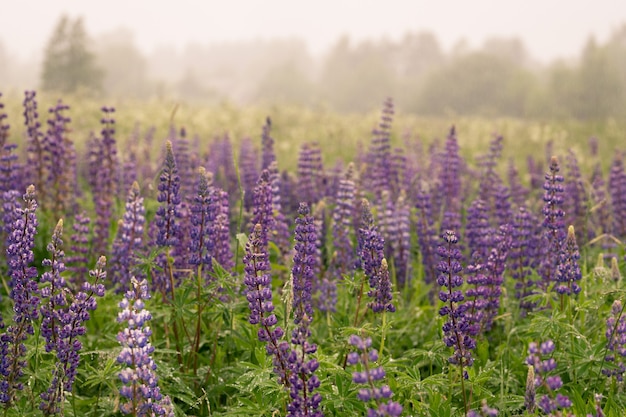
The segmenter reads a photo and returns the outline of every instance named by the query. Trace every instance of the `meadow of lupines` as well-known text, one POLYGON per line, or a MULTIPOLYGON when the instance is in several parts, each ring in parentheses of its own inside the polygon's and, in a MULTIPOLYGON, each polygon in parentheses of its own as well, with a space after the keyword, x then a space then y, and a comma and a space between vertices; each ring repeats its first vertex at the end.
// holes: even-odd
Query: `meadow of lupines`
POLYGON ((622 416, 626 414, 626 324, 622 275, 626 229, 626 175, 620 145, 590 137, 583 164, 574 150, 555 155, 549 143, 507 160, 503 157, 509 138, 494 134, 488 146, 462 153, 459 138, 465 132, 452 126, 443 139, 426 142, 396 126, 393 101, 385 100, 379 121, 358 153, 336 156, 333 165, 324 162, 326 138, 303 144, 286 171, 276 155, 282 139, 273 133, 276 121, 268 117, 243 141, 220 135, 210 141, 173 124, 166 137, 157 138, 149 125, 120 144, 114 107, 102 107, 101 124, 85 132, 72 129, 72 108, 60 100, 45 113, 39 111, 36 92, 25 93, 22 114, 7 116, 0 96, 0 171, 2 271, 0 349, 0 399, 3 415, 150 416, 622 416), (610 161, 600 157, 601 147, 617 148, 610 161))

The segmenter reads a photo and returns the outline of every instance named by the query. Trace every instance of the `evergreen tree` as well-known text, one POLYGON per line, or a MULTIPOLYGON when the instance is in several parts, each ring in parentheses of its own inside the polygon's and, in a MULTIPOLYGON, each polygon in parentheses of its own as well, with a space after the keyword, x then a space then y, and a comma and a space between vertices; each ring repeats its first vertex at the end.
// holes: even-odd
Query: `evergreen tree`
POLYGON ((81 17, 73 21, 64 14, 59 20, 46 47, 42 75, 42 86, 44 90, 68 93, 74 92, 81 88, 92 90, 99 90, 102 82, 102 70, 96 66, 95 57, 88 47, 88 37, 81 17))

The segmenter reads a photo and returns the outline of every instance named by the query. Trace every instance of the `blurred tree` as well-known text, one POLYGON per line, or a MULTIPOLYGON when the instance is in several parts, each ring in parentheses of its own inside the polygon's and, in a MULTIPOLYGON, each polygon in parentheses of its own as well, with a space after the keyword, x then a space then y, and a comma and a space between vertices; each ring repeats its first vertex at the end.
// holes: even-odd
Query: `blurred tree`
POLYGON ((483 43, 482 51, 490 55, 495 56, 508 61, 513 64, 519 67, 527 67, 529 63, 529 57, 524 43, 518 38, 507 38, 493 37, 488 39, 483 43))
POLYGON ((267 72, 266 76, 260 80, 257 87, 255 101, 264 102, 276 102, 288 104, 309 105, 315 104, 316 98, 314 85, 310 79, 298 66, 296 62, 288 62, 283 65, 275 68, 267 72))
POLYGON ((102 80, 102 70, 96 66, 95 57, 89 49, 88 38, 81 18, 72 21, 64 14, 59 20, 45 49, 43 67, 41 79, 43 90, 64 92, 75 92, 80 89, 86 89, 92 91, 100 91, 102 80))
POLYGON ((620 73, 617 57, 612 54, 609 48, 598 46, 592 37, 588 42, 582 53, 580 68, 578 72, 578 98, 575 102, 574 115, 579 118, 588 119, 601 119, 607 117, 622 115, 625 109, 624 102, 624 94, 623 73, 620 73))
POLYGON ((129 29, 121 28, 98 37, 96 44, 96 51, 97 61, 104 74, 103 83, 103 88, 107 95, 123 95, 129 97, 145 97, 149 95, 151 86, 148 81, 146 60, 134 43, 133 34, 129 29))
POLYGON ((388 59, 389 45, 385 44, 379 45, 369 42, 364 42, 352 48, 348 37, 343 37, 336 43, 325 60, 320 78, 321 89, 325 99, 329 101, 332 107, 341 111, 367 111, 376 109, 384 98, 394 95, 396 87, 396 79, 394 71, 388 59))
POLYGON ((534 79, 531 74, 505 59, 482 52, 475 52, 465 55, 458 56, 442 69, 431 74, 425 82, 415 104, 416 110, 426 114, 502 115, 521 116, 526 115, 526 105, 529 93, 534 87, 534 79))

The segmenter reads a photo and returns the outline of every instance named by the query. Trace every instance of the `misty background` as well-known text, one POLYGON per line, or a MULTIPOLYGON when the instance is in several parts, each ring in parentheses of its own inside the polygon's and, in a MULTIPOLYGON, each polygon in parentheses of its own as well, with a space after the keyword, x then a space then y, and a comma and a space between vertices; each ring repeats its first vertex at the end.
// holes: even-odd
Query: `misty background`
MULTIPOLYGON (((13 39, 0 33, 0 91, 13 92, 34 88, 66 94, 85 94, 103 98, 172 99, 201 104, 228 102, 240 105, 292 104, 344 112, 361 112, 379 108, 384 97, 391 96, 402 111, 426 115, 456 116, 462 115, 503 116, 539 118, 574 118, 588 120, 626 117, 626 23, 613 26, 601 41, 589 33, 577 50, 565 57, 536 58, 521 36, 488 35, 477 44, 462 36, 453 42, 442 42, 439 34, 427 29, 405 30, 393 36, 360 36, 340 35, 328 40, 325 47, 315 46, 300 36, 280 36, 230 40, 194 41, 179 40, 177 44, 158 44, 149 50, 140 46, 133 28, 124 26, 97 32, 93 31, 81 14, 62 13, 50 18, 53 24, 39 48, 25 54, 13 48, 13 39)), ((170 30, 165 20, 162 31, 170 30)))

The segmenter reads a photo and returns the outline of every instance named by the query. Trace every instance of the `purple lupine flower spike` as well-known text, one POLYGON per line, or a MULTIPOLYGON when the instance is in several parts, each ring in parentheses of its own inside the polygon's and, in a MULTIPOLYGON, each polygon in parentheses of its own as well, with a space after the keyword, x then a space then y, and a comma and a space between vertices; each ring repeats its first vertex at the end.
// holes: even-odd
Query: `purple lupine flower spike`
MULTIPOLYGON (((7 115, 4 111, 5 104, 0 101, 0 147, 3 147, 8 139, 9 135, 10 125, 6 123, 7 115)), ((1 100, 2 94, 0 91, 0 98, 1 100)))
POLYGON ((463 292, 459 289, 463 284, 464 279, 461 275, 463 268, 460 262, 462 256, 460 251, 456 246, 458 242, 458 238, 454 231, 446 230, 443 235, 444 244, 438 247, 437 252, 441 259, 437 267, 439 274, 436 282, 444 288, 439 294, 439 298, 445 304, 438 312, 443 317, 447 316, 448 320, 443 327, 445 345, 454 349, 454 353, 449 359, 450 364, 459 365, 463 373, 463 378, 468 378, 467 372, 462 369, 473 364, 471 351, 477 345, 472 337, 472 326, 467 313, 468 307, 463 292))
POLYGON ((401 190, 394 208, 395 236, 390 236, 395 272, 396 281, 400 287, 405 288, 408 286, 412 275, 411 266, 412 265, 411 236, 410 232, 411 230, 410 209, 406 197, 405 191, 401 190))
POLYGON ((71 119, 63 114, 68 110, 70 106, 65 105, 59 100, 55 107, 50 108, 49 112, 54 116, 47 122, 49 126, 46 137, 46 144, 49 150, 48 163, 49 169, 46 183, 49 199, 45 207, 51 208, 54 213, 59 217, 70 206, 73 188, 74 172, 75 168, 72 166, 75 161, 73 157, 74 150, 71 140, 67 137, 68 125, 71 119))
POLYGON ((272 239, 276 244, 280 250, 282 255, 285 256, 290 252, 291 246, 290 240, 289 225, 282 206, 281 197, 281 192, 282 182, 276 161, 274 161, 270 164, 269 173, 269 181, 271 186, 272 196, 272 205, 274 221, 274 226, 272 232, 272 239))
POLYGON ((555 349, 554 341, 548 340, 539 344, 535 342, 530 343, 528 349, 529 356, 526 359, 526 363, 534 368, 535 380, 535 388, 543 387, 548 394, 543 395, 539 400, 537 404, 543 413, 551 415, 558 415, 551 413, 561 410, 566 409, 572 406, 571 400, 562 394, 554 392, 561 388, 563 383, 559 375, 551 375, 556 368, 557 364, 552 355, 555 349))
POLYGON ((78 211, 74 217, 72 225, 72 229, 74 233, 70 236, 70 246, 66 260, 67 271, 71 271, 70 280, 74 283, 82 284, 83 277, 87 275, 88 271, 90 245, 89 247, 90 235, 89 237, 90 230, 89 225, 91 220, 85 211, 79 212, 78 211))
POLYGON ((268 170, 263 170, 259 178, 256 186, 254 190, 254 194, 253 215, 251 227, 251 234, 259 223, 261 227, 261 237, 265 243, 269 242, 271 232, 274 228, 275 223, 273 211, 273 207, 272 188, 270 182, 270 175, 268 170))
POLYGON ((355 262, 355 252, 353 243, 351 233, 355 211, 355 184, 353 179, 354 165, 350 163, 343 178, 339 182, 339 187, 337 192, 336 201, 332 216, 333 218, 332 231, 335 251, 332 261, 332 272, 335 279, 339 279, 342 274, 349 273, 353 270, 355 262))
POLYGON ((565 200, 564 205, 568 208, 567 213, 567 224, 571 224, 580 232, 584 232, 587 228, 587 214, 588 210, 587 203, 587 193, 576 156, 572 150, 570 150, 566 160, 567 174, 565 182, 565 200))
POLYGON ((416 199, 417 217, 416 227, 418 238, 419 250, 421 254, 422 264, 424 277, 424 281, 428 284, 433 284, 437 278, 437 273, 436 268, 437 262, 435 253, 438 243, 437 234, 435 230, 431 207, 430 193, 426 190, 426 186, 422 183, 419 187, 416 199))
POLYGON ((378 354, 377 350, 371 348, 372 342, 372 338, 362 338, 356 335, 349 336, 349 344, 355 348, 355 351, 349 353, 347 357, 347 365, 354 365, 360 364, 363 370, 353 372, 353 382, 359 384, 363 384, 367 387, 359 390, 357 397, 368 405, 368 416, 377 417, 389 416, 392 417, 399 417, 403 409, 400 404, 391 400, 393 394, 388 385, 376 386, 377 381, 381 381, 386 376, 384 368, 380 367, 374 367, 378 359, 378 354))
POLYGON ((312 295, 313 280, 318 260, 317 239, 317 232, 313 216, 310 215, 309 208, 305 203, 301 203, 299 210, 300 217, 296 219, 294 264, 292 269, 294 322, 297 326, 293 331, 291 341, 297 347, 289 353, 288 360, 291 371, 289 379, 291 403, 287 407, 289 417, 311 416, 316 417, 323 417, 322 411, 318 410, 322 398, 320 394, 314 392, 320 385, 319 379, 314 373, 319 365, 316 359, 308 359, 309 355, 314 354, 317 350, 317 345, 309 343, 310 331, 310 324, 313 318, 312 295))
POLYGON ((271 129, 272 123, 270 117, 267 117, 264 125, 262 131, 262 149, 261 166, 261 170, 269 169, 272 162, 276 160, 274 149, 274 140, 271 134, 271 129))
POLYGON ((125 399, 119 410, 124 414, 130 414, 134 416, 160 416, 175 417, 169 397, 163 396, 158 385, 158 378, 155 372, 157 367, 151 356, 154 350, 149 340, 152 333, 148 323, 152 318, 151 313, 145 309, 145 300, 150 298, 147 281, 143 279, 139 281, 134 276, 131 280, 130 289, 125 293, 124 298, 119 304, 120 310, 117 320, 121 323, 126 323, 126 327, 118 333, 117 339, 122 346, 122 350, 118 356, 116 361, 124 367, 119 374, 119 378, 124 385, 120 390, 120 395, 125 399))
POLYGON ((260 224, 256 224, 246 244, 243 261, 244 265, 244 283, 246 287, 246 296, 250 310, 249 323, 255 325, 259 325, 258 338, 261 342, 265 342, 268 355, 273 356, 274 368, 282 383, 289 386, 289 365, 287 361, 287 357, 289 350, 289 344, 283 340, 284 332, 281 327, 277 325, 278 321, 274 313, 274 306, 272 302, 272 295, 270 269, 267 238, 263 234, 263 228, 260 224))
POLYGON ((102 129, 101 133, 102 137, 98 142, 96 166, 97 170, 94 180, 93 196, 95 209, 97 215, 94 227, 94 241, 93 246, 95 254, 106 253, 109 242, 110 226, 113 205, 117 192, 118 180, 117 175, 119 167, 118 166, 117 147, 115 137, 115 120, 113 116, 115 109, 111 107, 103 107, 102 129))
POLYGON ((301 201, 310 204, 314 204, 320 200, 320 189, 318 188, 319 182, 317 178, 321 175, 321 167, 316 164, 315 148, 319 151, 319 147, 316 148, 312 145, 308 143, 304 143, 301 147, 299 152, 297 173, 298 177, 298 196, 301 201))
POLYGON ((13 301, 13 322, 0 338, 0 402, 7 404, 13 403, 16 392, 23 389, 23 385, 20 380, 26 363, 23 359, 26 353, 26 348, 23 343, 28 336, 34 334, 33 321, 39 317, 40 293, 37 282, 37 269, 31 265, 34 259, 33 249, 35 236, 38 224, 36 215, 37 203, 35 197, 35 187, 31 184, 24 195, 24 207, 16 209, 16 216, 10 233, 8 237, 7 256, 10 278, 10 297, 13 301))
MULTIPOLYGON (((393 121, 394 107, 392 99, 388 98, 384 103, 378 128, 374 129, 372 133, 372 139, 369 157, 371 163, 370 178, 372 190, 379 198, 384 190, 392 191, 391 174, 391 150, 390 141, 392 121, 393 121)), ((393 189, 397 189, 398 184, 393 184, 393 189)))
POLYGON ((249 212, 253 206, 253 191, 257 180, 259 176, 259 158, 257 150, 254 147, 250 138, 244 138, 241 142, 238 162, 240 171, 241 183, 244 194, 244 208, 249 212))
POLYGON ((130 277, 133 273, 135 258, 142 249, 145 221, 145 214, 144 199, 141 197, 138 182, 134 181, 129 191, 124 212, 123 218, 120 222, 117 236, 113 244, 110 272, 111 280, 117 288, 117 291, 123 293, 128 289, 130 282, 130 277))
MULTIPOLYGON (((88 272, 94 283, 85 280, 81 290, 71 297, 71 304, 66 301, 57 303, 54 307, 61 306, 58 310, 50 309, 58 324, 54 320, 51 323, 56 335, 56 340, 53 346, 57 359, 49 389, 41 395, 40 409, 47 415, 61 413, 64 402, 65 392, 72 392, 73 384, 77 374, 82 344, 78 338, 86 333, 84 322, 90 319, 90 311, 94 311, 97 306, 95 296, 100 297, 104 296, 105 290, 103 282, 106 277, 106 258, 102 255, 97 262, 94 270, 88 272)), ((68 292, 63 290, 64 282, 56 272, 62 269, 59 261, 51 259, 53 269, 51 274, 52 282, 56 281, 57 285, 50 293, 49 301, 56 297, 58 301, 68 296, 68 292), (53 266, 56 261, 60 265, 56 271, 53 266)), ((60 243, 53 238, 51 248, 57 252, 60 243)))
POLYGON ((550 172, 545 174, 544 193, 543 199, 545 203, 542 212, 544 216, 543 224, 544 230, 544 237, 542 259, 542 263, 540 268, 542 279, 542 286, 545 291, 556 279, 558 265, 563 241, 565 237, 565 224, 563 219, 565 214, 562 209, 564 188, 562 184, 564 180, 563 176, 557 173, 561 170, 558 161, 556 157, 552 157, 550 164, 550 172))
POLYGON ((579 263, 580 255, 575 234, 574 226, 570 225, 568 229, 568 233, 562 248, 560 260, 557 271, 556 278, 555 289, 558 294, 565 295, 576 295, 582 290, 578 283, 582 277, 581 269, 579 263))
MULTIPOLYGON (((159 179, 157 202, 162 203, 157 210, 155 218, 155 224, 157 228, 156 245, 169 249, 178 247, 180 234, 181 198, 179 194, 180 186, 180 179, 176 162, 172 148, 172 144, 168 141, 166 144, 166 154, 164 164, 159 179)), ((164 269, 163 273, 156 274, 154 277, 154 289, 164 294, 169 291, 173 291, 174 281, 174 272, 170 271, 164 256, 161 256, 158 261, 164 269)))
POLYGON ((216 214, 215 221, 213 222, 211 235, 214 237, 215 241, 212 247, 212 258, 225 270, 230 271, 234 266, 232 250, 231 248, 229 206, 229 197, 227 192, 218 188, 214 188, 214 199, 216 206, 216 214))
POLYGON ((197 183, 195 195, 190 206, 191 221, 190 238, 190 249, 189 264, 196 268, 201 277, 204 275, 207 282, 209 281, 207 273, 212 267, 212 255, 215 238, 212 234, 212 228, 217 212, 217 202, 214 201, 215 193, 212 184, 213 177, 211 173, 207 173, 203 167, 200 167, 197 172, 197 183))
POLYGON ((510 263, 509 268, 512 276, 515 280, 515 295, 519 300, 523 315, 534 309, 535 303, 527 300, 526 297, 535 293, 536 282, 532 278, 532 271, 538 266, 539 262, 538 254, 540 250, 541 237, 538 225, 538 220, 525 206, 521 206, 513 219, 511 247, 509 254, 510 263))
POLYGON ((27 141, 28 139, 27 152, 28 180, 32 182, 39 194, 39 199, 45 199, 45 187, 48 174, 47 153, 45 138, 41 131, 41 125, 37 108, 36 91, 25 91, 25 97, 23 102, 25 123, 27 131, 27 141))
POLYGON ((365 275, 368 279, 370 289, 368 295, 373 300, 367 305, 376 313, 380 313, 384 311, 395 312, 395 307, 392 302, 391 280, 390 279, 386 260, 384 263, 384 240, 374 223, 367 199, 361 202, 362 216, 362 221, 359 233, 361 243, 360 250, 360 257, 365 275))
POLYGON ((623 161, 624 156, 621 152, 617 152, 612 162, 609 175, 608 186, 612 210, 613 224, 613 233, 617 236, 626 236, 626 172, 623 161))

